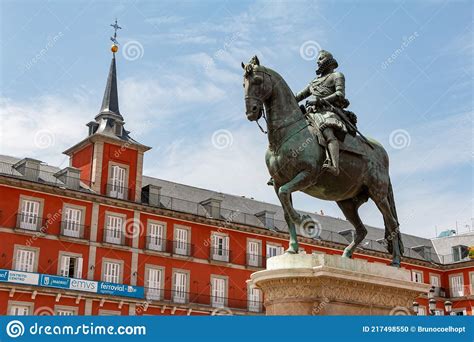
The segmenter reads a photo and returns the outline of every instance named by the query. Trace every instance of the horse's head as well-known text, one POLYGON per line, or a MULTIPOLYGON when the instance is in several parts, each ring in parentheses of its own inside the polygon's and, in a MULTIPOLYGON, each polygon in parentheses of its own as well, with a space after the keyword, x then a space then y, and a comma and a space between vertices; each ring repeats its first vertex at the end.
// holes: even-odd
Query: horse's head
POLYGON ((262 117, 263 111, 263 102, 270 97, 272 90, 272 83, 271 76, 266 71, 265 67, 261 66, 257 56, 254 56, 248 64, 241 63, 244 73, 244 84, 243 82, 246 108, 246 114, 249 121, 256 121, 262 117))

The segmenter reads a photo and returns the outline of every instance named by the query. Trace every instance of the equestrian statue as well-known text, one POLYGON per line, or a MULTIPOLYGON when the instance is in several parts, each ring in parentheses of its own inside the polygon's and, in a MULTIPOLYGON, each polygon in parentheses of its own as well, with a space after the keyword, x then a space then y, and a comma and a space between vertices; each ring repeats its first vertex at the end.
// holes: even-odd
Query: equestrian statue
POLYGON ((260 129, 268 135, 269 144, 265 158, 271 178, 268 184, 273 186, 282 206, 290 237, 287 253, 298 253, 297 229, 304 232, 315 228, 315 223, 309 215, 301 215, 294 208, 292 202, 292 192, 300 191, 317 198, 336 202, 346 218, 354 227, 356 232, 353 240, 344 250, 343 257, 352 258, 353 252, 366 236, 367 231, 358 214, 358 208, 371 198, 383 216, 387 249, 392 255, 392 265, 399 268, 404 248, 401 238, 392 187, 389 175, 389 159, 387 153, 380 143, 364 136, 357 129, 357 116, 347 109, 349 102, 345 96, 345 81, 343 73, 334 71, 339 65, 331 53, 321 49, 317 61, 316 78, 304 89, 295 95, 281 76, 271 69, 261 65, 256 55, 247 64, 241 63, 244 70, 244 89, 247 120, 258 122, 263 117, 267 124, 267 132, 259 125, 260 129), (299 102, 308 99, 304 105, 299 106, 299 102))

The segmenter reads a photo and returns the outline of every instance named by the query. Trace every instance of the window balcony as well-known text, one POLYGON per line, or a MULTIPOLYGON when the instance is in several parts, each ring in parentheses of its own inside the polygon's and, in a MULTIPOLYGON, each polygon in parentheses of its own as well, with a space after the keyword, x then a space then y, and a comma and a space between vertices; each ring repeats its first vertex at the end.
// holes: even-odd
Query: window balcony
POLYGON ((452 287, 447 289, 447 293, 450 297, 451 298, 455 298, 468 297, 473 298, 474 296, 474 283, 472 286, 468 285, 464 285, 455 287, 452 287))
POLYGON ((190 244, 191 243, 186 243, 179 241, 173 241, 173 245, 172 252, 175 255, 188 256, 192 256, 193 254, 194 249, 194 245, 190 244))
POLYGON ((262 308, 262 301, 252 300, 248 300, 248 311, 253 312, 260 313, 263 311, 262 308))
POLYGON ((218 248, 210 246, 210 260, 226 262, 230 262, 231 251, 226 249, 218 248))
POLYGON ((65 237, 69 237, 83 239, 87 239, 87 241, 90 237, 90 227, 86 225, 80 224, 74 222, 68 221, 61 221, 61 228, 60 235, 65 237))
POLYGON ((165 239, 154 237, 156 236, 146 236, 146 247, 148 250, 160 252, 164 252, 171 253, 170 242, 170 241, 165 239))
POLYGON ((264 268, 265 268, 266 260, 262 255, 256 254, 247 253, 246 256, 246 262, 247 266, 251 267, 264 268))
POLYGON ((154 288, 147 287, 146 289, 145 287, 145 297, 147 300, 158 301, 163 300, 164 296, 164 289, 154 288))
POLYGON ((103 238, 102 242, 117 245, 126 246, 130 246, 131 240, 132 239, 128 238, 122 230, 106 228, 104 228, 103 233, 103 238))
POLYGON ((20 229, 45 233, 47 232, 48 224, 47 220, 37 215, 23 214, 17 214, 16 217, 16 223, 17 221, 16 227, 20 229))
POLYGON ((115 184, 107 184, 106 187, 106 192, 107 196, 114 198, 126 200, 129 200, 129 188, 115 184))

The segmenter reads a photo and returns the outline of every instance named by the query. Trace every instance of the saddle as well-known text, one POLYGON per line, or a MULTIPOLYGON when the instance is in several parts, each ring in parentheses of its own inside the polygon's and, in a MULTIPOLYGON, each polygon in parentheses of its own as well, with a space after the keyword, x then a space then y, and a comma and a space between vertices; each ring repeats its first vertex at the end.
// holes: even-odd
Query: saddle
MULTIPOLYGON (((367 144, 361 137, 355 134, 347 133, 349 134, 345 134, 343 140, 339 138, 340 144, 340 150, 359 155, 367 155, 370 148, 367 144)), ((306 114, 306 119, 309 125, 309 129, 311 133, 316 139, 318 141, 319 145, 325 148, 328 146, 321 130, 310 117, 306 114)))

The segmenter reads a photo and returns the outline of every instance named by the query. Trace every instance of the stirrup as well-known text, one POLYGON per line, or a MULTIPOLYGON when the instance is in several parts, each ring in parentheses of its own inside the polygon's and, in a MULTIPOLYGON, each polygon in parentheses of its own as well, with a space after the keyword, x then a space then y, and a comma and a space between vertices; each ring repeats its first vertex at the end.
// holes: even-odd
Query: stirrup
POLYGON ((334 166, 331 164, 323 164, 322 169, 325 170, 326 170, 336 176, 339 174, 339 169, 334 166))

